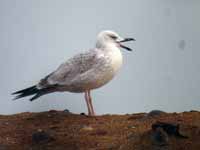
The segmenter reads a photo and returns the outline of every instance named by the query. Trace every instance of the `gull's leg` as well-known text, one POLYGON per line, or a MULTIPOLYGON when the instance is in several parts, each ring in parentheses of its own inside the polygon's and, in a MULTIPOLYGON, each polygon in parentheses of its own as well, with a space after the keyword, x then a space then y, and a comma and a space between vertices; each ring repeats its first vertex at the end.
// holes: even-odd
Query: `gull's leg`
POLYGON ((91 114, 92 116, 91 107, 90 109, 89 98, 88 93, 89 92, 85 91, 85 98, 87 106, 88 112, 89 117, 91 114))
POLYGON ((92 102, 92 98, 90 92, 90 90, 88 91, 89 103, 91 107, 92 116, 95 116, 95 114, 92 102))

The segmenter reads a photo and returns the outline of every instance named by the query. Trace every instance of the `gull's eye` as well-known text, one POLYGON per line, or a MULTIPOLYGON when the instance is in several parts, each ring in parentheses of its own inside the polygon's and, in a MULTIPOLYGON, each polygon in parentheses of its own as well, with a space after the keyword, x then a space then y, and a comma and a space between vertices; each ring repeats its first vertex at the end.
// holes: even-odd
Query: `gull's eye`
POLYGON ((114 40, 116 40, 118 37, 114 35, 108 35, 114 40))

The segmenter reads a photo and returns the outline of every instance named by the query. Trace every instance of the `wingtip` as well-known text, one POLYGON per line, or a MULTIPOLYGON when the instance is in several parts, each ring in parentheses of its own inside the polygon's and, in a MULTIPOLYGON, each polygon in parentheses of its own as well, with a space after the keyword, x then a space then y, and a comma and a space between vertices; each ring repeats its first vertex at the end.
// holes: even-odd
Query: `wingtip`
POLYGON ((39 94, 34 95, 31 99, 28 100, 32 102, 33 101, 42 95, 39 94))
POLYGON ((13 98, 12 101, 14 101, 20 98, 21 97, 17 96, 13 98))
POLYGON ((14 95, 19 94, 23 91, 18 91, 11 93, 11 95, 14 95))
POLYGON ((10 94, 13 95, 17 94, 17 92, 13 92, 13 93, 10 94))
POLYGON ((16 96, 12 99, 13 101, 24 97, 23 95, 18 95, 16 96))

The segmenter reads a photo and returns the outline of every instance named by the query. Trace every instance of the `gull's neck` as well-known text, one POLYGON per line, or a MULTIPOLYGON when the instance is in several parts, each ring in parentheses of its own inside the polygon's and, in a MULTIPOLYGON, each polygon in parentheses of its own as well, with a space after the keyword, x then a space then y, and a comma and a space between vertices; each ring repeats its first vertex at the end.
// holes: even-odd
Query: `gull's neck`
POLYGON ((110 65, 113 70, 113 74, 115 74, 119 70, 121 66, 123 61, 122 54, 119 48, 116 43, 110 42, 106 42, 108 43, 104 43, 103 45, 99 45, 101 46, 96 48, 99 49, 101 51, 101 55, 103 53, 104 56, 108 56, 107 57, 103 57, 108 60, 110 61, 108 61, 110 65))
POLYGON ((96 48, 103 51, 107 52, 116 51, 120 51, 119 47, 115 44, 117 43, 109 42, 97 42, 96 44, 96 48))
POLYGON ((106 55, 109 56, 104 58, 109 58, 110 61, 111 59, 110 63, 112 67, 114 72, 117 72, 121 66, 122 65, 123 57, 122 59, 122 54, 119 48, 116 43, 112 42, 107 42, 103 43, 100 43, 99 46, 97 42, 96 48, 102 53, 104 54, 102 55, 106 55))

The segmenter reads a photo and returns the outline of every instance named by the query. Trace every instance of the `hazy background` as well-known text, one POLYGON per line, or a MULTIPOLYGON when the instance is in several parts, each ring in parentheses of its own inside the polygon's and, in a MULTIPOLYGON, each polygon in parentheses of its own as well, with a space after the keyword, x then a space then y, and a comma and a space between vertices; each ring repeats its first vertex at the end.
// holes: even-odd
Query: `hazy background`
POLYGON ((22 89, 37 83, 40 79, 54 70, 64 61, 77 53, 88 49, 94 47, 97 33, 102 30, 107 29, 111 29, 117 32, 123 37, 132 37, 138 40, 127 45, 135 50, 131 52, 123 50, 124 60, 123 67, 114 80, 105 86, 92 92, 94 106, 98 114, 111 113, 129 113, 149 111, 153 109, 160 109, 166 111, 186 111, 194 109, 200 110, 200 5, 200 1, 196 0, 118 0, 104 0, 98 1, 90 0, 86 1, 70 0, 0 0, 0 114, 9 114, 27 111, 46 111, 51 109, 55 109, 59 110, 68 109, 73 112, 79 113, 87 111, 83 94, 63 93, 56 93, 44 96, 34 102, 30 102, 27 98, 16 101, 12 101, 11 92, 22 89))

